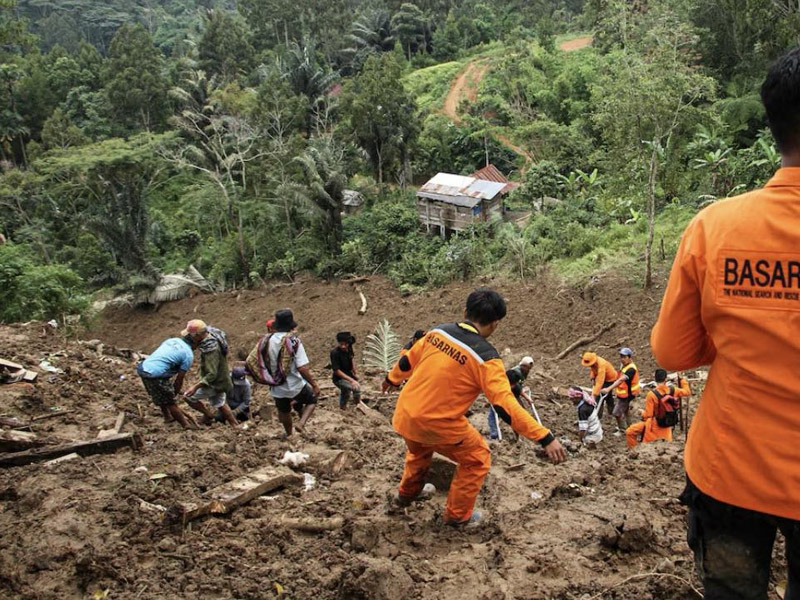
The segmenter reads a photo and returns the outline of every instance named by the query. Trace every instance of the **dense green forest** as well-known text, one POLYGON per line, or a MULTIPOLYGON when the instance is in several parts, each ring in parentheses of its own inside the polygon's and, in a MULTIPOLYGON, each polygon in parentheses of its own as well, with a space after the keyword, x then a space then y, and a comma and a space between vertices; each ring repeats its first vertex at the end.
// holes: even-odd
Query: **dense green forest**
POLYGON ((196 267, 219 288, 259 285, 267 278, 290 278, 306 270, 323 277, 381 272, 412 290, 491 272, 527 279, 548 268, 576 281, 602 270, 618 270, 649 286, 651 265, 665 267, 687 221, 705 204, 762 185, 780 162, 766 125, 757 89, 771 60, 800 41, 800 6, 788 0, 417 0, 305 0, 0 0, 0 231, 8 241, 0 247, 0 321, 57 317, 85 311, 93 294, 152 288, 160 274, 196 267), (510 209, 533 212, 524 226, 502 221, 481 223, 446 240, 426 235, 419 225, 413 187, 440 171, 469 174, 489 162, 522 183, 506 200, 510 209), (458 120, 444 110, 445 97, 457 75, 476 65, 482 74, 473 103, 462 103, 458 120), (361 213, 342 216, 345 190, 359 191, 366 200, 361 213), (573 52, 563 51, 562 41, 591 34, 593 45, 573 52))

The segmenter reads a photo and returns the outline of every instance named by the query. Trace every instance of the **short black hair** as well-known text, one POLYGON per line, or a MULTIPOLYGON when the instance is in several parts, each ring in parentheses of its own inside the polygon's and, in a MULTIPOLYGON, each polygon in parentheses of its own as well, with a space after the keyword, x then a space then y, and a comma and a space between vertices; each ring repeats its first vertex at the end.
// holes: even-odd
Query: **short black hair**
POLYGON ((468 297, 466 303, 466 318, 482 325, 486 325, 500 319, 506 317, 506 303, 502 296, 497 292, 489 288, 481 287, 473 291, 468 297))
POLYGON ((761 87, 761 98, 765 108, 770 129, 781 153, 800 149, 800 45, 780 57, 771 67, 761 87))
POLYGON ((667 371, 663 369, 656 369, 655 374, 655 381, 659 383, 664 383, 667 379, 667 371))

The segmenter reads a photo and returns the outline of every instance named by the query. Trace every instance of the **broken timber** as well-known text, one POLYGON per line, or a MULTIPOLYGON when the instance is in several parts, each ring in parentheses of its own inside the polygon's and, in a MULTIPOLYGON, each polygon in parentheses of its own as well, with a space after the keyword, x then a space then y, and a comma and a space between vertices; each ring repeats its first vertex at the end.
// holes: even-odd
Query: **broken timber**
POLYGON ((120 448, 131 447, 136 450, 142 447, 143 441, 139 433, 124 433, 89 441, 82 441, 56 446, 43 447, 22 452, 13 453, 0 457, 0 467, 7 467, 25 465, 41 461, 48 460, 69 454, 76 453, 81 456, 113 452, 120 448))
POLYGON ((114 427, 112 429, 104 430, 100 430, 97 437, 98 439, 105 438, 110 436, 119 434, 124 422, 125 418, 125 412, 123 411, 118 414, 114 427))
POLYGON ((174 523, 185 524, 190 521, 209 514, 227 514, 236 508, 249 502, 255 498, 275 489, 289 485, 302 483, 304 479, 302 475, 296 473, 285 467, 279 466, 266 466, 215 488, 208 493, 210 499, 201 503, 177 503, 168 509, 167 518, 174 523))
POLYGON ((338 530, 344 526, 344 519, 340 516, 328 518, 292 518, 284 517, 276 522, 276 524, 292 529, 310 533, 318 533, 338 530))
POLYGON ((593 335, 588 337, 582 338, 570 345, 555 357, 557 359, 562 359, 578 347, 588 344, 596 340, 604 334, 612 329, 617 324, 612 322, 593 335))
POLYGON ((19 431, 12 431, 0 431, 0 452, 15 452, 30 449, 43 444, 34 433, 19 431))
POLYGON ((7 383, 13 383, 19 381, 32 382, 36 380, 38 373, 25 369, 25 366, 2 359, 0 359, 0 371, 7 371, 11 374, 8 376, 12 379, 7 383))

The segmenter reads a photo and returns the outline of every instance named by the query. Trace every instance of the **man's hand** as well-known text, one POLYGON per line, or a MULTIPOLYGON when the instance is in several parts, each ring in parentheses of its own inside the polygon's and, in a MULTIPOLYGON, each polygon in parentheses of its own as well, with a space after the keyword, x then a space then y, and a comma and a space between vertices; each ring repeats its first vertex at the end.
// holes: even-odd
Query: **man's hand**
POLYGON ((383 383, 382 384, 382 392, 385 394, 391 391, 393 391, 399 389, 399 386, 396 386, 391 383, 388 379, 384 379, 383 383))
POLYGON ((550 461, 554 464, 558 464, 564 462, 568 458, 565 450, 558 440, 554 440, 544 448, 545 453, 550 461))
POLYGON ((200 386, 200 382, 189 387, 183 394, 184 398, 189 398, 194 395, 197 390, 198 390, 200 386))
POLYGON ((350 383, 351 387, 353 391, 360 391, 360 385, 356 379, 352 379, 350 383))
POLYGON ((314 395, 314 396, 318 398, 321 394, 321 390, 317 383, 313 381, 312 386, 312 391, 314 395))
POLYGON ((601 395, 607 395, 611 388, 606 387, 601 389, 601 395))

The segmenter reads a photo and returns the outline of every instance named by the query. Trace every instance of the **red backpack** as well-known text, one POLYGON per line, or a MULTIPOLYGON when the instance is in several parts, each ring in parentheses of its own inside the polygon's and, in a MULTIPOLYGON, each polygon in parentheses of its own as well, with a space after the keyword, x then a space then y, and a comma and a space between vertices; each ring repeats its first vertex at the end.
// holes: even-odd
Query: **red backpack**
POLYGON ((654 412, 654 417, 657 423, 661 427, 673 427, 678 424, 679 418, 680 401, 674 394, 676 389, 670 385, 667 394, 662 394, 656 390, 653 392, 657 400, 654 412))

